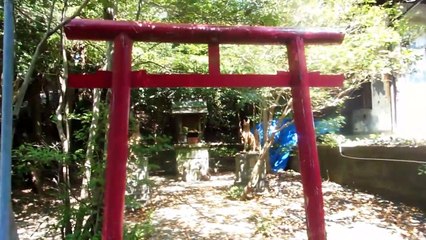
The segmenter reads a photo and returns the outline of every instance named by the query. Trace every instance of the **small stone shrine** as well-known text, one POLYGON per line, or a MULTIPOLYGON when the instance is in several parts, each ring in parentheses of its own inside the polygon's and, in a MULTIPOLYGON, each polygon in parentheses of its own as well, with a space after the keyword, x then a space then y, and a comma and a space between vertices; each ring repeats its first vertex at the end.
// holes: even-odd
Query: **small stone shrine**
POLYGON ((175 120, 176 128, 174 139, 177 141, 174 147, 176 154, 177 171, 182 180, 189 182, 209 179, 209 145, 202 141, 205 125, 205 118, 208 112, 206 103, 202 101, 188 101, 184 102, 177 102, 172 105, 172 115, 175 120))

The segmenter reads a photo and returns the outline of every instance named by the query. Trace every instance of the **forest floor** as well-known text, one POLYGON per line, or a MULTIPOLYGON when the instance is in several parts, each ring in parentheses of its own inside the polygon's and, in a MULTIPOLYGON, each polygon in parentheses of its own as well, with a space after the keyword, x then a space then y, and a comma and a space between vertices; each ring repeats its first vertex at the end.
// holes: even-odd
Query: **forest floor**
MULTIPOLYGON (((300 176, 297 172, 287 171, 278 175, 272 175, 268 177, 269 189, 251 200, 243 201, 230 199, 229 189, 234 184, 234 173, 224 173, 213 176, 209 181, 187 183, 172 178, 155 176, 151 177, 154 183, 150 203, 140 210, 126 213, 126 223, 131 224, 149 221, 150 239, 156 240, 179 239, 307 239, 302 187, 300 176)), ((323 187, 327 236, 329 240, 338 239, 375 239, 391 240, 402 239, 426 239, 426 213, 418 209, 401 204, 388 201, 376 196, 349 189, 332 182, 323 181, 323 187)), ((53 229, 57 222, 52 212, 60 206, 59 200, 53 198, 37 196, 28 191, 21 191, 13 194, 14 207, 20 240, 45 239, 60 239, 58 231, 53 229)))
POLYGON ((20 240, 56 239, 60 239, 60 234, 57 227, 58 225, 57 211, 62 201, 54 197, 58 194, 52 189, 48 189, 42 194, 36 194, 31 191, 31 189, 21 189, 14 191, 12 196, 13 208, 15 215, 15 220, 19 237, 20 240))

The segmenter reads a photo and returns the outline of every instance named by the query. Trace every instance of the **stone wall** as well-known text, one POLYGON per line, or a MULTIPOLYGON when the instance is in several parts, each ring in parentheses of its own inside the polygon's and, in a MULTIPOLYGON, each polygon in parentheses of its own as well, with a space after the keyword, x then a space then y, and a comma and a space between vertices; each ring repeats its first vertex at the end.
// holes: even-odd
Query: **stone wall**
MULTIPOLYGON (((374 194, 378 194, 388 199, 396 201, 400 201, 426 210, 426 175, 418 175, 420 164, 415 163, 384 161, 378 159, 390 159, 413 160, 422 161, 426 163, 426 147, 392 147, 370 146, 342 147, 341 153, 338 147, 320 146, 318 148, 321 170, 321 174, 324 179, 331 181, 374 194), (372 158, 368 160, 361 158, 372 158)), ((289 161, 289 168, 299 171, 299 162, 297 154, 289 161)))

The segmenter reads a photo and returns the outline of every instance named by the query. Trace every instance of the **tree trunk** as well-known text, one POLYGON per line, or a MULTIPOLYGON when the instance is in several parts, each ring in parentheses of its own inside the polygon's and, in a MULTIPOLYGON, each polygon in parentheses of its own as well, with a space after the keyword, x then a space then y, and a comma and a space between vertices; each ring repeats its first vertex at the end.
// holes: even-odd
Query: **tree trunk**
MULTIPOLYGON (((84 167, 84 174, 80 194, 80 200, 88 199, 90 203, 91 212, 89 217, 83 225, 85 215, 83 206, 80 206, 79 210, 80 214, 76 221, 76 225, 75 229, 82 232, 80 238, 85 239, 91 235, 90 233, 95 234, 100 231, 102 224, 103 194, 103 185, 99 184, 94 185, 90 182, 99 182, 99 180, 104 178, 103 164, 105 164, 104 158, 106 146, 105 138, 107 131, 107 124, 104 123, 104 111, 108 111, 103 108, 105 93, 100 89, 94 89, 93 92, 92 118, 89 130, 89 135, 86 152, 86 158, 83 165, 84 167)), ((107 70, 112 70, 112 43, 108 42, 106 52, 107 63, 104 69, 107 70)), ((104 19, 113 19, 113 14, 114 12, 109 3, 104 6, 104 19)))
POLYGON ((263 127, 263 133, 264 145, 261 149, 261 153, 258 160, 253 168, 251 175, 250 180, 245 187, 241 195, 241 199, 244 200, 251 198, 255 187, 258 183, 262 174, 263 167, 266 160, 267 170, 268 171, 270 170, 269 157, 269 149, 273 146, 275 139, 275 134, 283 129, 293 122, 288 122, 283 125, 284 118, 288 115, 291 110, 292 100, 290 99, 287 103, 287 105, 281 115, 276 124, 279 128, 274 130, 270 135, 268 134, 269 124, 272 119, 274 115, 275 107, 264 108, 262 113, 263 127))
MULTIPOLYGON (((70 112, 69 98, 69 91, 67 87, 68 71, 68 63, 65 45, 65 38, 63 30, 61 30, 60 38, 61 44, 61 49, 63 64, 62 75, 59 76, 60 90, 58 106, 56 110, 56 124, 59 137, 61 142, 62 150, 64 157, 59 166, 59 179, 62 201, 64 209, 62 219, 62 224, 61 228, 62 238, 65 239, 67 235, 72 234, 72 225, 71 221, 72 211, 70 200, 70 183, 69 166, 66 158, 70 152, 70 145, 71 131, 68 116, 70 112)), ((64 19, 67 6, 67 1, 64 1, 64 7, 62 11, 62 19, 64 19)))
POLYGON ((33 167, 30 172, 31 176, 31 180, 33 189, 33 192, 37 194, 41 194, 43 191, 43 186, 42 181, 41 170, 37 167, 33 167))
POLYGON ((28 108, 30 112, 31 124, 33 130, 31 136, 31 140, 39 144, 41 140, 42 127, 41 126, 41 117, 42 109, 40 93, 41 91, 41 79, 37 79, 39 80, 34 82, 30 85, 27 97, 28 103, 28 108))
MULTIPOLYGON (((42 139, 41 132, 42 134, 41 119, 41 100, 40 95, 41 87, 40 80, 30 85, 27 97, 29 114, 31 121, 32 122, 28 123, 31 127, 30 137, 31 141, 41 145, 42 139)), ((33 192, 38 194, 42 194, 43 190, 43 186, 42 173, 43 165, 37 164, 39 165, 33 165, 30 172, 31 176, 31 180, 33 192)))
POLYGON ((264 109, 262 112, 263 131, 264 137, 263 135, 264 143, 265 143, 263 148, 262 149, 262 154, 265 154, 264 159, 266 159, 266 168, 268 173, 270 172, 271 168, 271 166, 269 160, 269 148, 267 149, 263 149, 266 147, 266 143, 269 142, 269 136, 268 132, 270 120, 271 117, 269 116, 270 112, 269 109, 264 109))
MULTIPOLYGON (((99 129, 100 131, 99 123, 101 115, 102 93, 102 89, 95 88, 93 91, 93 98, 92 117, 91 124, 89 130, 89 135, 87 148, 86 153, 86 158, 84 164, 84 175, 81 188, 80 197, 83 199, 89 197, 90 192, 89 187, 89 182, 92 176, 92 165, 94 165, 94 156, 96 152, 95 150, 98 149, 99 151, 99 144, 98 139, 100 134, 99 129)), ((106 46, 106 56, 107 60, 105 70, 112 70, 112 43, 107 41, 106 46)), ((110 20, 114 18, 114 12, 110 9, 113 9, 105 5, 104 10, 104 19, 110 19, 110 20)))
POLYGON ((252 194, 255 188, 259 183, 265 165, 265 161, 267 161, 267 158, 269 150, 272 145, 270 141, 265 143, 263 148, 262 149, 258 159, 251 173, 250 179, 243 191, 240 198, 243 200, 246 200, 252 198, 252 194))

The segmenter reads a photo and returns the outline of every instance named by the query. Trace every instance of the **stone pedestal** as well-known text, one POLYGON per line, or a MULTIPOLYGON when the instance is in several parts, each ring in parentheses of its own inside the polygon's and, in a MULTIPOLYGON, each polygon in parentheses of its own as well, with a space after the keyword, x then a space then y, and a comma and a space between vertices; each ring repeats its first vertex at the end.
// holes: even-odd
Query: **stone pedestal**
MULTIPOLYGON (((241 152, 236 155, 235 160, 235 165, 236 167, 235 172, 236 176, 235 183, 237 184, 246 185, 250 180, 252 172, 259 158, 259 152, 241 152)), ((260 166, 258 178, 256 185, 254 187, 256 191, 263 191, 265 185, 266 171, 266 163, 264 162, 260 166)))
POLYGON ((141 207, 145 203, 149 200, 150 194, 150 187, 148 183, 149 182, 148 167, 148 158, 142 157, 136 161, 129 161, 127 165, 127 173, 126 196, 130 197, 133 201, 125 203, 127 208, 137 209, 141 207))
POLYGON ((175 146, 177 167, 177 171, 184 181, 190 182, 194 181, 207 180, 209 179, 209 149, 207 145, 203 144, 177 144, 175 146))

